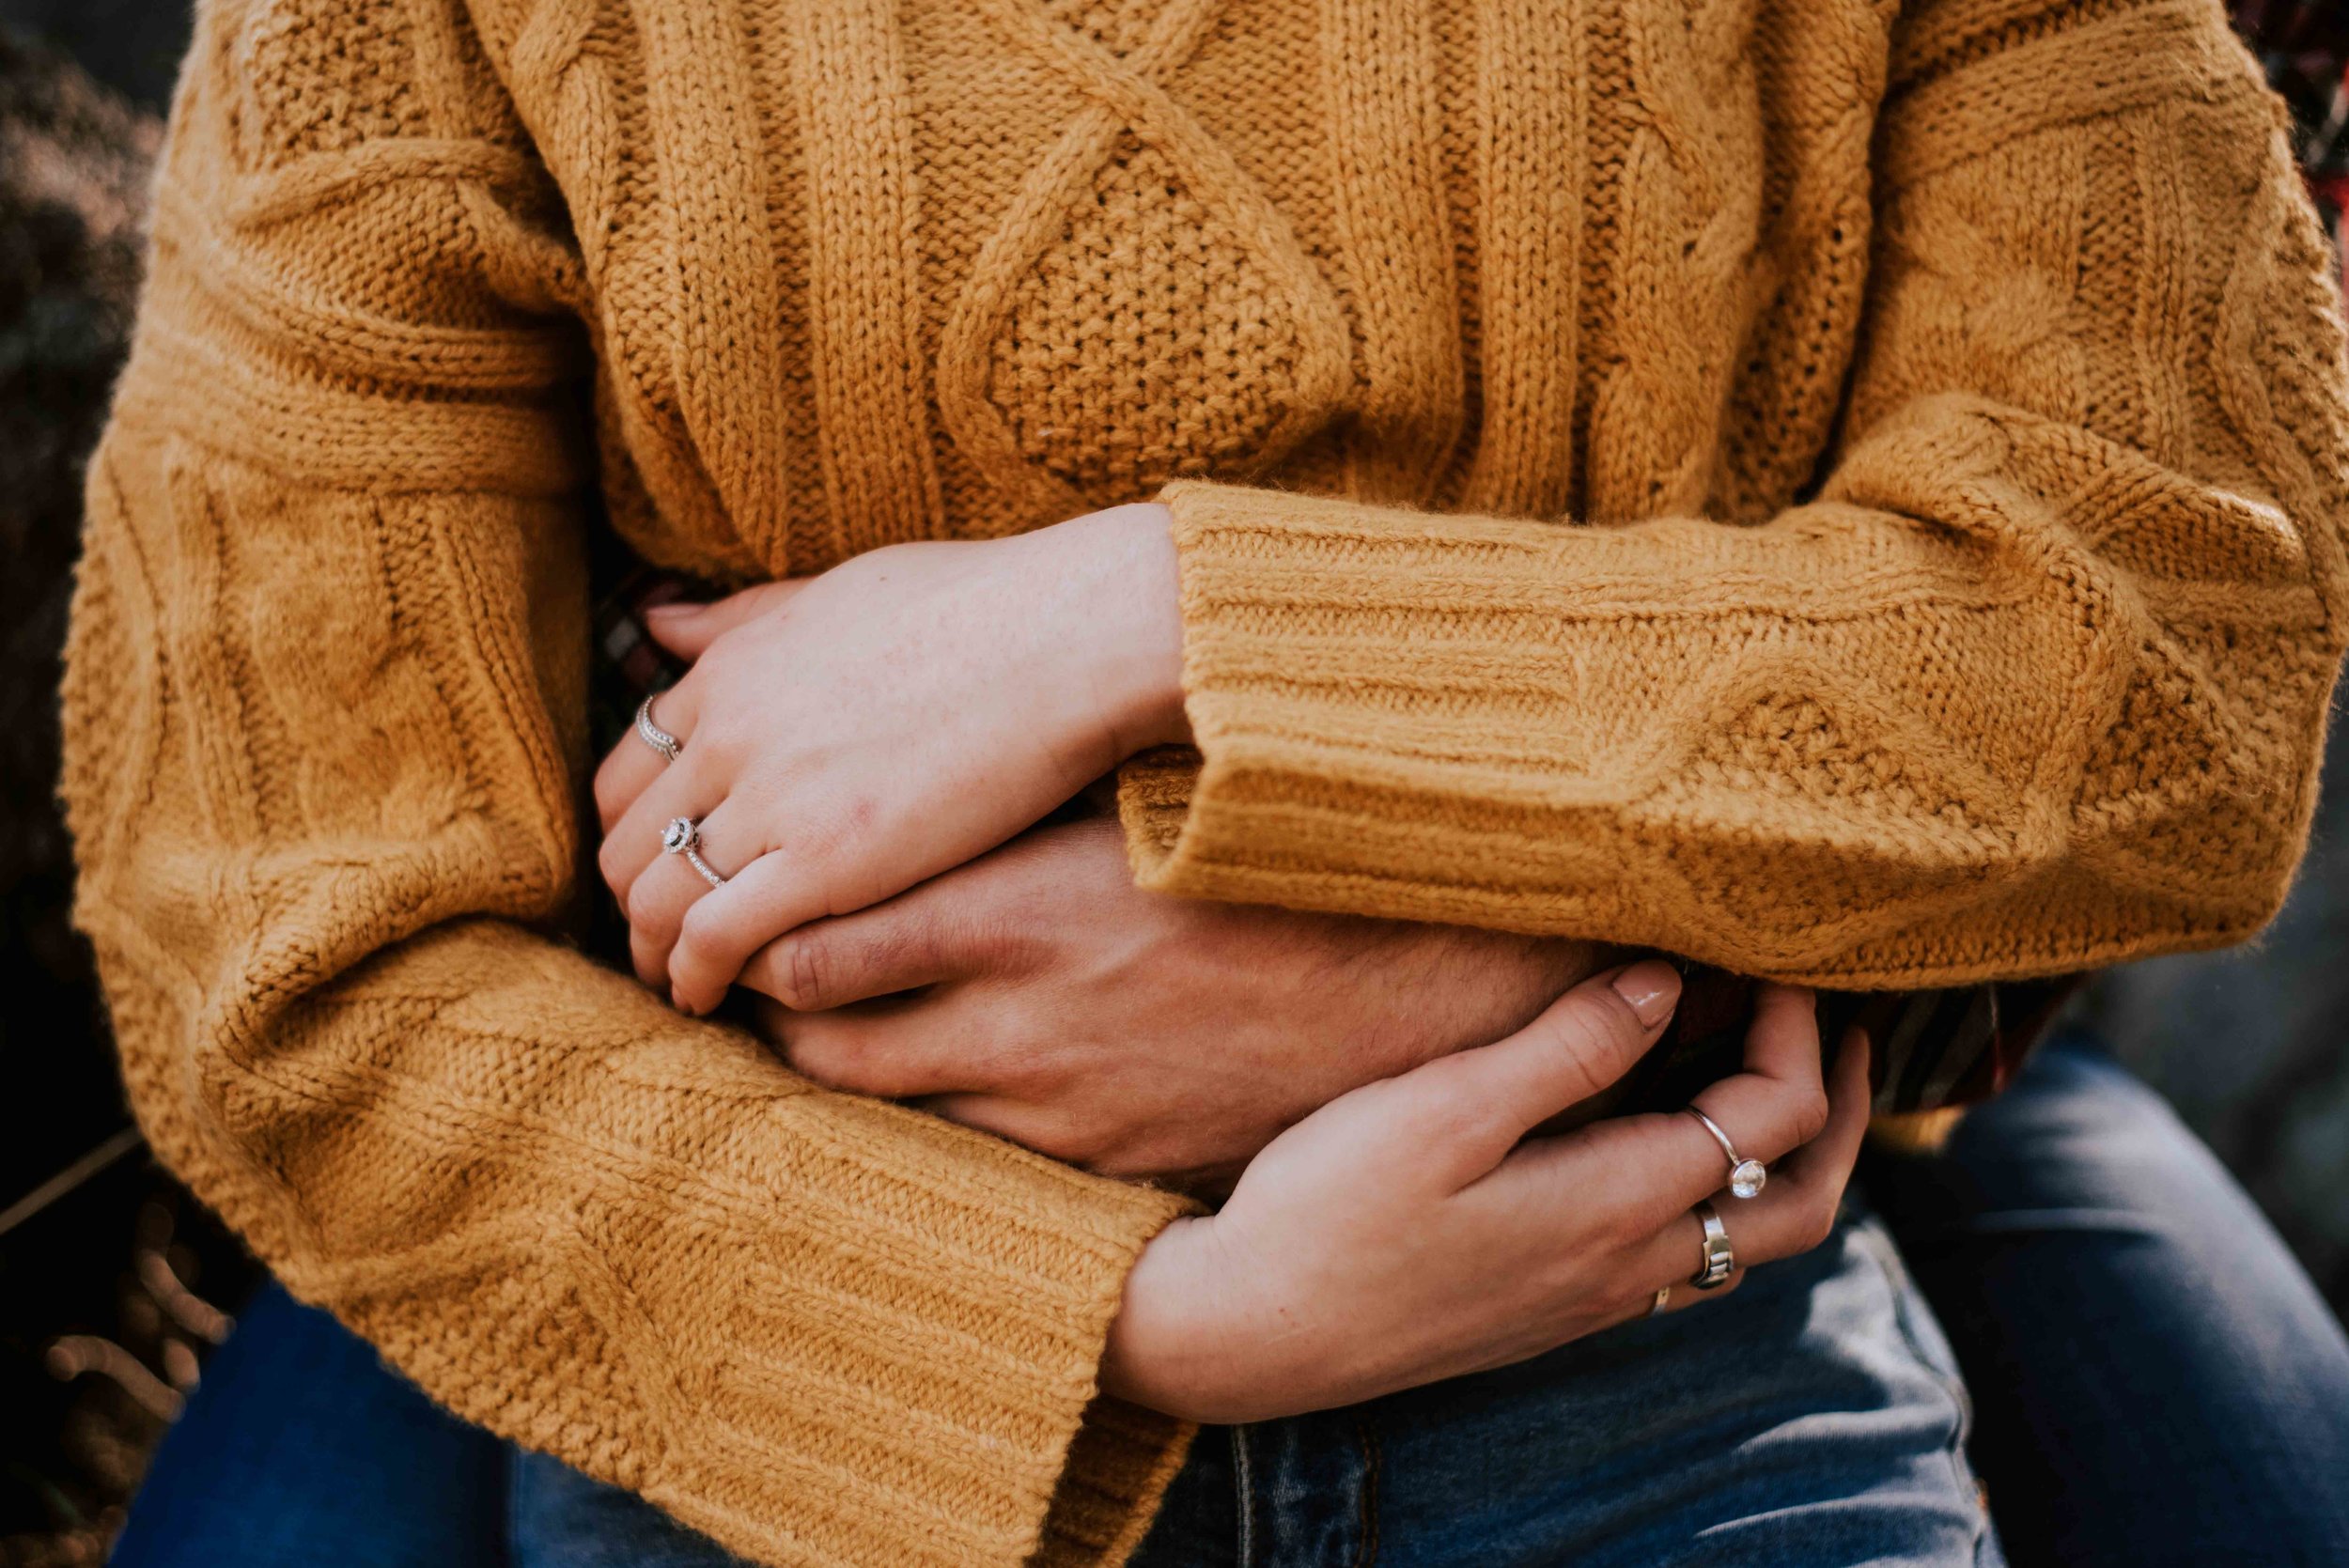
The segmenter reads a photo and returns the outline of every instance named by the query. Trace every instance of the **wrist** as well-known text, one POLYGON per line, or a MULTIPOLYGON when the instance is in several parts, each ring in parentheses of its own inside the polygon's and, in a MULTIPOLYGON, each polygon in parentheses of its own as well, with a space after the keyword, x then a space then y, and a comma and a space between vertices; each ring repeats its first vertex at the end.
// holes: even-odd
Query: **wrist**
POLYGON ((1198 1252, 1209 1242, 1210 1219, 1188 1218, 1175 1219, 1144 1248, 1126 1281, 1123 1301, 1107 1336, 1100 1371, 1100 1388, 1112 1396, 1182 1419, 1209 1420, 1221 1403, 1215 1391, 1221 1385, 1210 1351, 1227 1338, 1206 1327, 1202 1291, 1210 1273, 1198 1252))
POLYGON ((1093 677, 1103 722, 1116 739, 1119 759, 1149 747, 1189 741, 1190 734, 1182 693, 1183 634, 1177 553, 1173 540, 1173 514, 1157 503, 1139 503, 1098 511, 1060 525, 1083 535, 1097 567, 1085 592, 1084 611, 1088 645, 1082 656, 1093 677))

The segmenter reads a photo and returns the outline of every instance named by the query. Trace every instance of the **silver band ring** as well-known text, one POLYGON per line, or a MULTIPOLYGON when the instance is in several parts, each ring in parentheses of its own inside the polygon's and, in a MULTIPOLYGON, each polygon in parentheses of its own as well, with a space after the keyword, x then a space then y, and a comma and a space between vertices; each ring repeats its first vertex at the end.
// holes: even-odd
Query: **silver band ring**
POLYGON ((656 694, 647 694, 640 704, 635 715, 634 729, 639 737, 661 755, 665 762, 675 763, 680 752, 682 743, 676 737, 659 727, 652 717, 652 705, 656 694))
POLYGON ((1692 1211, 1703 1228, 1701 1267, 1688 1282, 1697 1289, 1709 1291, 1725 1284, 1735 1266, 1734 1253, 1729 1236, 1718 1212, 1709 1201, 1701 1201, 1692 1211))
POLYGON ((680 816, 671 820, 663 830, 662 846, 665 853, 683 855, 712 888, 722 888, 727 880, 708 864, 698 852, 700 842, 698 823, 689 817, 680 816))
POLYGON ((1666 1309, 1672 1288, 1669 1283, 1657 1291, 1647 1315, 1651 1317, 1661 1314, 1666 1309))
POLYGON ((1692 1104, 1683 1109, 1702 1125, 1719 1145, 1730 1165, 1727 1188, 1736 1199, 1745 1200, 1758 1196, 1766 1185, 1767 1170, 1759 1160, 1740 1157, 1727 1133, 1699 1108, 1692 1104))

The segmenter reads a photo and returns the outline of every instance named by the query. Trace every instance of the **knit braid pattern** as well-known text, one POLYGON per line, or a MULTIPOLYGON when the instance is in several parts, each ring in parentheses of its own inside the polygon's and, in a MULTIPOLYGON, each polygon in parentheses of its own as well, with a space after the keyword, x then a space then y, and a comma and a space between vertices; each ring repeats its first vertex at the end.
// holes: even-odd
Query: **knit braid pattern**
POLYGON ((567 940, 581 860, 586 541, 602 519, 645 560, 727 582, 809 572, 892 541, 1005 535, 1111 502, 1159 496, 1177 519, 1192 748, 1132 762, 1120 796, 1141 880, 1177 893, 1642 942, 1747 972, 1884 988, 2018 977, 2243 939, 2278 907, 2306 838, 2322 724, 2349 627, 2349 395, 2337 286, 2270 96, 2209 0, 205 0, 161 176, 142 326, 97 460, 69 663, 65 792, 128 1082, 152 1143, 280 1272, 460 1415, 639 1492, 755 1561, 784 1565, 1118 1563, 1142 1535, 1189 1434, 1097 1395, 1097 1357, 1133 1256, 1180 1206, 893 1106, 817 1092, 738 1032, 681 1017, 567 940))

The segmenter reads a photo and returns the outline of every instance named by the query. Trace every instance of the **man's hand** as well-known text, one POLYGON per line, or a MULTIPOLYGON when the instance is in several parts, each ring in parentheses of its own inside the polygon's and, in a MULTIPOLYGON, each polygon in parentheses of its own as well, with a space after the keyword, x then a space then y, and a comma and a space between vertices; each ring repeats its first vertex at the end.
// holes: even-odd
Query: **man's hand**
POLYGON ((1603 960, 1595 944, 1177 899, 1135 889, 1116 825, 1098 820, 1042 829, 875 908, 802 926, 754 955, 740 982, 767 995, 761 1024, 799 1071, 832 1087, 901 1099, 1105 1174, 1171 1178, 1201 1189, 1220 1188, 1281 1131, 1353 1088, 1513 1032, 1603 960))

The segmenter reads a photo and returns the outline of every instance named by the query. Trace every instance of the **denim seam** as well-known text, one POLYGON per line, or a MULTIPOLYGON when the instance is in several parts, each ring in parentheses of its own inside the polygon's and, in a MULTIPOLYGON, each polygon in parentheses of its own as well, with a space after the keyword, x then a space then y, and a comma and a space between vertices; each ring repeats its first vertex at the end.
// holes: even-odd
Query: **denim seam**
POLYGON ((1366 1410, 1357 1414, 1357 1436, 1363 1462, 1363 1480, 1360 1495, 1360 1545, 1353 1568, 1372 1568, 1378 1553, 1377 1503, 1382 1463, 1382 1451, 1374 1420, 1366 1410))
POLYGON ((1251 1453, 1245 1425, 1235 1425, 1230 1430, 1234 1467, 1234 1485, 1236 1504, 1236 1547, 1237 1568, 1255 1568, 1255 1498, 1251 1453))
POLYGON ((1955 1432, 1944 1450, 1961 1494, 1974 1498, 1976 1518, 1972 1556, 1978 1568, 1983 1563, 1991 1539, 1990 1518, 1983 1487, 1964 1452, 1975 1421, 1971 1397, 1961 1377, 1944 1370, 1917 1333, 1913 1316, 1919 1296, 1912 1279, 1889 1236, 1871 1224, 1854 1225, 1850 1234, 1864 1245, 1883 1271, 1892 1295, 1893 1322, 1920 1366, 1925 1368, 1950 1397, 1958 1416, 1955 1432))

